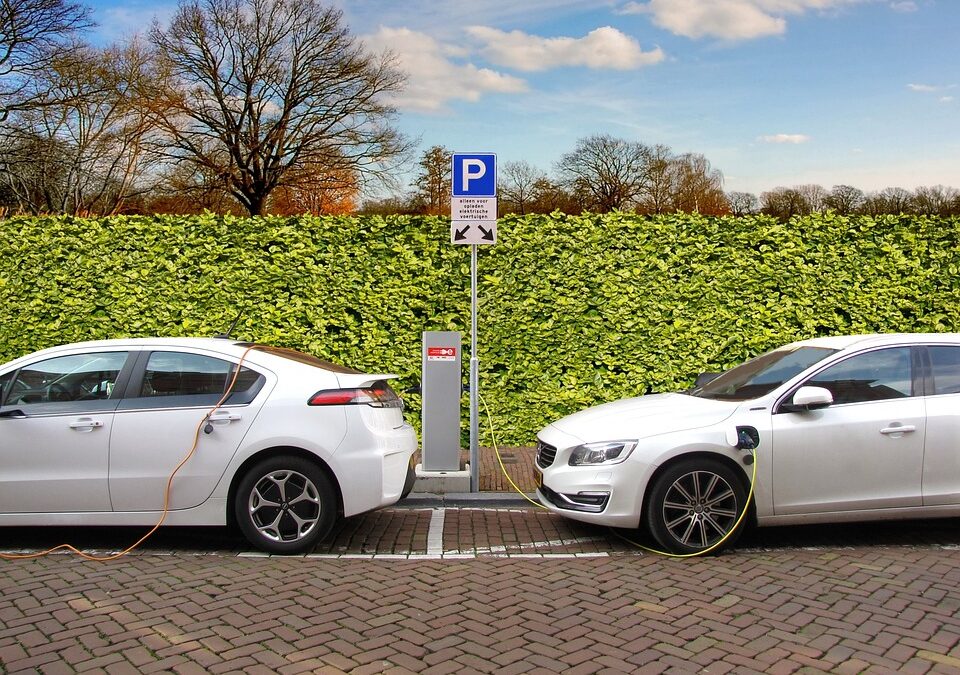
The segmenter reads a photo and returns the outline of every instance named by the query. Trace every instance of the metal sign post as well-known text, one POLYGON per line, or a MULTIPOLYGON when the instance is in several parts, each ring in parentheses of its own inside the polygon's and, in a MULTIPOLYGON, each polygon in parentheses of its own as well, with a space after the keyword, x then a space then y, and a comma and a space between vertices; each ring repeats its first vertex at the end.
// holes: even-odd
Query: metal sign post
POLYGON ((478 440, 479 418, 478 404, 479 386, 479 363, 477 341, 478 296, 477 287, 478 246, 474 243, 471 247, 471 351, 469 388, 470 386, 470 446, 469 453, 471 468, 471 492, 479 492, 479 455, 478 440))
POLYGON ((479 454, 478 441, 479 419, 479 366, 477 332, 478 302, 477 278, 478 258, 478 244, 495 244, 497 231, 496 156, 490 153, 454 153, 452 161, 451 242, 455 244, 471 244, 471 348, 469 389, 470 397, 470 475, 472 492, 479 492, 479 454))

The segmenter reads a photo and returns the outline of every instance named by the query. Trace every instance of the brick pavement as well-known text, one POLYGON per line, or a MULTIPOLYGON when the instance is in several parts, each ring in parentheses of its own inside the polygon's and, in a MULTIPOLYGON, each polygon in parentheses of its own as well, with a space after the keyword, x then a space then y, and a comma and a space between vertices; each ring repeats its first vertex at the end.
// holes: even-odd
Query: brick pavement
MULTIPOLYGON (((171 528, 163 530, 132 556, 112 563, 92 564, 66 556, 0 564, 0 673, 133 672, 363 673, 530 672, 960 673, 960 529, 957 520, 766 529, 746 535, 736 550, 717 557, 679 561, 645 554, 618 536, 643 537, 578 523, 521 503, 498 508, 400 506, 348 519, 308 557, 260 557, 222 528, 171 528)), ((85 548, 107 552, 120 549, 143 534, 140 528, 7 528, 0 531, 0 548, 41 549, 68 538, 85 548)), ((524 490, 531 488, 532 449, 506 448, 507 468, 524 490)), ((481 451, 481 488, 505 492, 492 451, 481 451)))
POLYGON ((479 558, 467 560, 338 560, 326 558, 252 558, 189 554, 145 555, 95 565, 63 556, 3 565, 0 587, 0 670, 7 672, 200 673, 405 672, 711 672, 947 673, 960 671, 960 551, 939 548, 878 546, 843 549, 748 551, 695 560, 671 560, 642 554, 597 558, 479 558))

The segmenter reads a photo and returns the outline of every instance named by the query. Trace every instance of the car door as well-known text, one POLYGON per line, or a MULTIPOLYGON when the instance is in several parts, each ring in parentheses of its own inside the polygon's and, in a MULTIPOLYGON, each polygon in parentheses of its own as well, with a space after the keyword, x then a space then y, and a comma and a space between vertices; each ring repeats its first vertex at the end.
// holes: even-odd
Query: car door
POLYGON ((926 348, 927 363, 930 375, 927 379, 928 395, 926 399, 927 425, 923 472, 923 505, 951 505, 960 504, 960 345, 932 345, 926 348))
POLYGON ((914 352, 909 346, 879 349, 854 355, 827 367, 806 380, 803 385, 822 387, 831 390, 835 402, 823 410, 789 412, 788 407, 792 392, 781 402, 772 419, 772 476, 774 510, 776 515, 806 514, 900 507, 921 506, 921 476, 923 464, 925 421, 924 398, 918 395, 922 383, 914 375, 914 352))
POLYGON ((32 513, 109 512, 111 508, 108 487, 108 454, 114 411, 120 401, 118 387, 124 386, 121 375, 128 378, 128 351, 103 351, 76 353, 47 358, 25 365, 3 375, 2 397, 0 401, 0 513, 32 513))
POLYGON ((197 506, 209 497, 263 403, 264 397, 256 398, 267 380, 264 374, 244 365, 228 402, 211 417, 209 427, 204 420, 206 414, 222 397, 236 364, 227 358, 186 350, 152 350, 141 355, 116 414, 110 446, 109 485, 114 511, 155 511, 163 509, 167 479, 199 438, 196 452, 177 474, 172 487, 169 508, 181 509, 197 506))

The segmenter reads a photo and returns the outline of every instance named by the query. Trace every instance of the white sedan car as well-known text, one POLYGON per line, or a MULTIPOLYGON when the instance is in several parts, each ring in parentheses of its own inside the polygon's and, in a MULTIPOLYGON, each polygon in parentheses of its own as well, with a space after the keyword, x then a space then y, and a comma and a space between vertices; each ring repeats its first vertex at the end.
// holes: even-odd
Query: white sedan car
POLYGON ((682 393, 651 395, 605 404, 562 418, 539 431, 537 462, 540 501, 556 513, 587 522, 626 528, 645 527, 664 550, 679 554, 694 554, 731 544, 745 524, 767 525, 960 516, 960 334, 893 334, 819 338, 793 343, 757 357, 712 379, 701 376, 695 389, 682 393), (753 501, 747 504, 755 454, 756 470, 753 501), (749 510, 738 527, 738 518, 746 506, 749 510))
POLYGON ((293 350, 216 338, 172 339, 115 340, 80 343, 43 350, 0 365, 0 526, 67 525, 152 525, 159 521, 169 476, 199 438, 196 451, 173 479, 165 525, 237 525, 252 544, 271 553, 304 552, 330 533, 339 516, 350 516, 395 503, 413 487, 411 458, 418 444, 414 430, 404 422, 401 401, 386 382, 392 375, 360 373, 293 350), (207 418, 207 414, 225 394, 240 363, 239 373, 224 404, 207 418))

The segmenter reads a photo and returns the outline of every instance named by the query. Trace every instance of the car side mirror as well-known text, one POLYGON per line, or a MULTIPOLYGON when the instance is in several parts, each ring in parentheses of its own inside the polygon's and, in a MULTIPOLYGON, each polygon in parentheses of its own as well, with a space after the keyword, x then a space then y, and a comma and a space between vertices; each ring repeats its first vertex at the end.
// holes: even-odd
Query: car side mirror
POLYGON ((703 372, 698 375, 695 381, 695 388, 700 388, 719 377, 720 373, 712 372, 703 372))
POLYGON ((794 394, 789 411, 809 411, 821 409, 828 407, 834 403, 833 394, 827 389, 822 387, 808 386, 801 386, 794 394))

